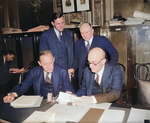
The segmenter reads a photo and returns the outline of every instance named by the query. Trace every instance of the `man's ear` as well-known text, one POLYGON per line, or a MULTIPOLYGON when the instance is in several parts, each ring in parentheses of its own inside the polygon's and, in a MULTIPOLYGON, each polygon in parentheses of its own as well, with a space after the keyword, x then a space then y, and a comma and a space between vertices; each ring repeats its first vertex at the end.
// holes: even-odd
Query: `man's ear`
POLYGON ((107 60, 105 59, 103 59, 102 62, 102 64, 105 64, 107 60))
POLYGON ((52 21, 51 22, 51 23, 54 27, 54 22, 52 21))
POLYGON ((40 61, 39 60, 38 63, 40 67, 41 65, 40 61))
POLYGON ((94 29, 92 27, 92 34, 94 34, 94 29))

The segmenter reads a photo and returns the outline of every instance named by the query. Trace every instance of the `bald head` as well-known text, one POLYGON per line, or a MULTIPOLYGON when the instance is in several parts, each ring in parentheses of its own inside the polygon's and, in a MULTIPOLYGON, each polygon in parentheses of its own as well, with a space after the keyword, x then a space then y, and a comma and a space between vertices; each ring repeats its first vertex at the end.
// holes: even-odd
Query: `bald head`
POLYGON ((89 51, 88 58, 88 60, 90 64, 91 71, 94 73, 98 73, 102 68, 104 65, 106 61, 105 56, 105 52, 100 48, 97 47, 92 49, 89 51))
POLYGON ((88 58, 94 58, 98 59, 105 58, 105 53, 101 48, 95 47, 97 48, 94 48, 89 51, 88 58))
POLYGON ((85 41, 89 41, 93 35, 94 31, 90 23, 82 23, 80 26, 80 32, 82 37, 85 41))

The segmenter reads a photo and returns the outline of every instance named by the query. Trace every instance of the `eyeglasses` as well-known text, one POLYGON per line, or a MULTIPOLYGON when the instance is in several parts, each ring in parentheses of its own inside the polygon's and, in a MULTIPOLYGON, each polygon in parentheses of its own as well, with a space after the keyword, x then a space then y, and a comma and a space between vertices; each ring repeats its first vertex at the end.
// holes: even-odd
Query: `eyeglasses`
POLYGON ((106 58, 102 58, 98 63, 90 63, 87 59, 87 63, 90 67, 90 64, 93 64, 95 66, 99 64, 103 59, 104 59, 106 58))

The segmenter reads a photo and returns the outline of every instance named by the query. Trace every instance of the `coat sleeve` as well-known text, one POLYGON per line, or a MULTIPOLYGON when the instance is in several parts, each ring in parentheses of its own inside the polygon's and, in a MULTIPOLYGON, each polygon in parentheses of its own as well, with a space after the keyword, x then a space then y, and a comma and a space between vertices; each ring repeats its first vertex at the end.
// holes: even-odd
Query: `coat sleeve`
POLYGON ((72 68, 76 71, 78 67, 78 49, 79 51, 78 47, 79 49, 78 45, 78 41, 76 41, 75 46, 75 54, 74 52, 75 56, 74 54, 74 59, 72 68))
POLYGON ((44 50, 48 50, 48 38, 49 38, 47 34, 49 32, 48 31, 44 32, 43 32, 40 38, 40 50, 39 48, 40 52, 44 50))
POLYGON ((103 40, 104 44, 103 45, 105 49, 105 50, 108 54, 109 55, 108 58, 109 56, 108 60, 109 58, 109 63, 110 65, 114 65, 117 66, 118 58, 118 52, 117 51, 111 43, 107 38, 104 38, 104 42, 103 40))
POLYGON ((112 83, 109 91, 107 92, 106 90, 106 92, 102 94, 98 94, 94 95, 95 99, 96 97, 97 103, 110 102, 116 101, 119 97, 121 92, 122 86, 122 77, 120 69, 117 69, 114 73, 113 71, 112 78, 112 83))
POLYGON ((62 72, 60 74, 62 82, 62 86, 63 90, 67 91, 71 91, 72 93, 76 93, 75 92, 69 79, 69 77, 68 72, 64 69, 60 71, 62 72))
POLYGON ((16 92, 18 96, 19 96, 25 93, 33 83, 34 79, 34 75, 35 77, 34 73, 35 72, 31 69, 25 80, 20 84, 14 87, 11 91, 12 92, 16 92))
MULTIPOLYGON (((86 91, 87 93, 86 82, 87 76, 87 72, 86 72, 88 68, 85 68, 84 76, 82 82, 82 84, 79 89, 76 93, 77 96, 86 96, 87 95, 86 91)), ((89 77, 89 76, 88 75, 88 77, 89 77)))

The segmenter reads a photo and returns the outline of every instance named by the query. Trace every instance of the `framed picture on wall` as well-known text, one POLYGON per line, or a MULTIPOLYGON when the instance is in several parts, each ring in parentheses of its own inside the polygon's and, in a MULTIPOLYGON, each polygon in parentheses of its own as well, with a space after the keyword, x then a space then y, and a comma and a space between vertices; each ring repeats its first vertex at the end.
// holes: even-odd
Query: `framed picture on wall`
POLYGON ((75 12, 74 0, 62 0, 62 9, 63 13, 68 13, 75 12))
POLYGON ((90 7, 89 0, 76 0, 77 11, 86 11, 90 10, 90 7))

